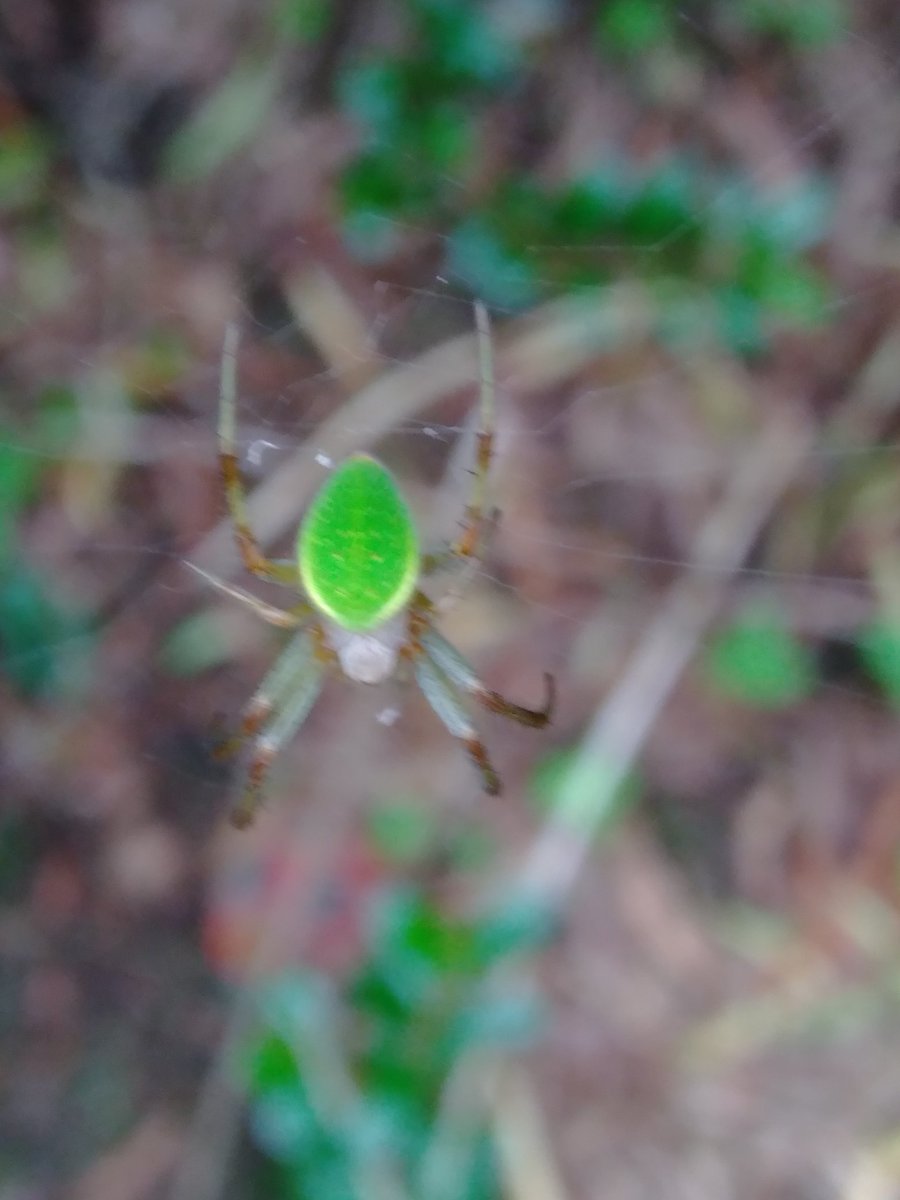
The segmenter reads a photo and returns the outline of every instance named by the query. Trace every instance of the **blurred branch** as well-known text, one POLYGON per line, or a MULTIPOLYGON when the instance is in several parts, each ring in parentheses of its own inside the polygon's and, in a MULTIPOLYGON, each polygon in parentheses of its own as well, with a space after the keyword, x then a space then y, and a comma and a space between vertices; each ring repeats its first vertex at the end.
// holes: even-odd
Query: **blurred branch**
POLYGON ((553 1156, 538 1097, 530 1077, 523 1069, 508 1064, 496 1080, 492 1098, 493 1120, 502 1172, 510 1200, 565 1200, 567 1193, 553 1156))

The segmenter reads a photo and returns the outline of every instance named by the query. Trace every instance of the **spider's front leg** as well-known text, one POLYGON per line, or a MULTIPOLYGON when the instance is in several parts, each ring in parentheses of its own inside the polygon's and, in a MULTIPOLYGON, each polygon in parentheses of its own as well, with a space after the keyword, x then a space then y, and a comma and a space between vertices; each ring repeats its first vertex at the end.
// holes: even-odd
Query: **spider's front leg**
POLYGON ((296 571, 292 564, 271 560, 263 552, 252 530, 246 508, 245 490, 241 477, 236 441, 237 355, 239 338, 237 326, 230 323, 226 330, 221 363, 219 407, 219 460, 223 486, 238 550, 246 569, 257 577, 291 585, 296 585, 296 571))
POLYGON ((442 551, 426 555, 423 560, 423 570, 426 576, 442 570, 454 561, 478 563, 482 559, 489 529, 498 521, 499 510, 486 511, 488 474, 493 455, 495 433, 493 360, 489 319, 485 306, 479 300, 475 305, 476 328, 479 356, 480 380, 479 423, 475 435, 475 461, 471 468, 472 484, 458 532, 451 544, 442 551))

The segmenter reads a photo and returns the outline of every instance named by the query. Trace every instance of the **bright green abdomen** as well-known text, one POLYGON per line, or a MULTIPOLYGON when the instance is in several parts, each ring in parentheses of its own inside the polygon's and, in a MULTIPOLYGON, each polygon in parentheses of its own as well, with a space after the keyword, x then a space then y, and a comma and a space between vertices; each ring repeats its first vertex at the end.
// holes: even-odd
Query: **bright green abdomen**
POLYGON ((389 471, 368 455, 355 455, 339 466, 317 493, 301 525, 298 536, 298 564, 302 583, 311 603, 344 628, 360 631, 376 627, 399 611, 412 595, 419 569, 418 537, 409 511, 389 471))

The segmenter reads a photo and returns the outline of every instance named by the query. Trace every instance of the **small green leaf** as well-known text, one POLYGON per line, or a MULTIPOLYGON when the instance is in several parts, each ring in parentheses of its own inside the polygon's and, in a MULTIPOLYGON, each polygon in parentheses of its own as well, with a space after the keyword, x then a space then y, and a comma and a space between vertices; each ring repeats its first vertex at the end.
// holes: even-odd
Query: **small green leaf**
POLYGON ((411 132, 425 162, 434 170, 456 170, 465 159, 471 144, 469 125, 459 105, 448 102, 431 106, 420 115, 411 132))
POLYGON ((42 578, 21 562, 4 570, 0 563, 0 665, 5 676, 26 696, 41 695, 79 685, 80 680, 79 661, 85 654, 87 635, 75 618, 56 603, 42 578))
POLYGON ((447 1034, 445 1049, 453 1059, 474 1044, 521 1048, 532 1042, 542 1027, 546 1010, 538 995, 530 991, 520 991, 516 993, 489 997, 482 995, 458 1015, 447 1034))
POLYGON ((759 294, 760 301, 776 315, 797 324, 810 327, 820 324, 824 321, 827 313, 828 290, 824 279, 814 268, 788 261, 771 270, 763 282, 759 294))
POLYGON ((353 1004, 358 1010, 376 1018, 383 1023, 406 1023, 409 1011, 409 1003, 406 989, 397 986, 391 973, 368 963, 354 981, 352 989, 353 1004))
POLYGON ((327 31, 332 13, 332 0, 280 0, 276 13, 277 26, 281 33, 300 42, 314 42, 327 31))
POLYGON ((519 50, 514 40, 500 35, 488 18, 489 7, 468 4, 458 0, 413 0, 412 8, 418 15, 422 39, 426 45, 427 61, 445 77, 443 86, 454 91, 462 87, 497 87, 505 81, 519 64, 519 50))
POLYGON ((362 214, 409 215, 414 213, 426 195, 421 183, 408 179, 395 155, 378 150, 359 155, 345 171, 341 179, 341 188, 344 207, 350 215, 362 214))
POLYGON ((476 943, 480 957, 488 964, 511 954, 535 950, 545 945, 558 930, 558 918, 553 910, 529 897, 513 898, 494 909, 478 926, 476 932, 476 943))
POLYGON ((472 217, 459 225, 449 238, 448 251, 448 269, 465 283, 469 290, 480 296, 489 304, 514 309, 524 308, 539 298, 541 289, 531 265, 504 246, 499 237, 479 217, 472 217))
POLYGON ((810 694, 817 678, 812 653, 786 629, 778 613, 763 607, 747 612, 715 637, 706 658, 706 667, 713 682, 725 693, 756 707, 775 709, 788 707, 810 694))
POLYGON ((766 336, 759 302, 740 287, 730 286, 719 289, 716 294, 719 335, 727 346, 736 353, 752 356, 760 354, 766 347, 766 336))
POLYGON ((632 186, 618 165, 611 163, 573 183, 562 193, 557 202, 554 223, 561 237, 572 239, 587 238, 602 232, 617 230, 627 206, 632 201, 632 186))
POLYGON ((645 181, 637 191, 623 217, 623 236, 639 244, 653 246, 659 243, 675 245, 682 253, 686 245, 697 238, 699 228, 696 217, 696 200, 692 192, 692 175, 681 162, 671 162, 645 181))
POLYGON ((249 1060, 248 1083, 254 1093, 263 1094, 270 1091, 281 1092, 296 1087, 299 1077, 296 1060, 293 1051, 284 1039, 268 1032, 253 1045, 249 1060))
POLYGON ((268 1027, 291 1041, 302 1031, 310 1035, 333 1024, 339 1013, 335 986, 329 978, 317 972, 296 970, 282 975, 264 989, 260 998, 261 1011, 268 1027))
POLYGON ((832 207, 832 198, 826 184, 816 176, 779 190, 770 196, 763 197, 755 196, 751 212, 755 211, 758 227, 767 240, 784 254, 806 250, 818 243, 827 234, 832 207))
POLYGON ((35 205, 46 196, 51 162, 50 146, 46 139, 38 134, 34 126, 19 124, 3 130, 0 134, 0 211, 8 212, 15 209, 35 205))
POLYGON ((778 37, 801 46, 817 47, 833 41, 846 32, 846 16, 841 0, 743 0, 743 10, 748 25, 759 33, 778 37))
POLYGON ((282 1085, 266 1088, 263 1094, 253 1098, 249 1107, 250 1127, 255 1138, 264 1152, 281 1161, 291 1161, 302 1155, 311 1148, 318 1134, 317 1124, 304 1089, 296 1085, 282 1085))
POLYGON ((395 141, 405 113, 403 73, 402 64, 387 58, 375 62, 362 64, 344 71, 339 80, 339 92, 342 105, 362 126, 369 133, 370 143, 395 141))
POLYGON ((64 305, 70 298, 74 289, 75 277, 68 248, 54 230, 44 229, 19 239, 19 281, 21 290, 33 307, 40 312, 51 311, 64 305))
POLYGON ((421 803, 384 802, 374 807, 367 816, 370 836, 377 849, 392 861, 399 863, 411 863, 421 860, 433 844, 437 829, 434 811, 421 803))
POLYGON ((253 141, 274 101, 279 83, 279 75, 274 64, 253 62, 239 65, 205 101, 167 145, 166 166, 169 177, 178 183, 192 183, 206 178, 253 141))
POLYGON ((27 446, 21 444, 21 435, 0 425, 0 523, 12 520, 30 501, 37 493, 42 472, 46 467, 46 459, 31 452, 27 446))
POLYGON ((169 674, 179 677, 191 677, 228 661, 231 655, 231 648, 222 633, 215 613, 204 609, 185 618, 169 632, 159 651, 160 664, 169 674))
POLYGON ((859 653, 868 672, 882 688, 893 706, 900 708, 900 624, 883 619, 873 621, 859 633, 857 644, 859 653))
POLYGON ((597 23, 597 33, 601 49, 606 49, 628 56, 642 53, 665 41, 672 36, 673 28, 671 12, 664 0, 612 0, 601 8, 597 23))
POLYGON ((415 891, 396 888, 386 900, 382 913, 381 936, 377 941, 384 950, 411 956, 438 969, 456 969, 462 962, 470 961, 473 942, 471 930, 461 923, 450 921, 415 891))

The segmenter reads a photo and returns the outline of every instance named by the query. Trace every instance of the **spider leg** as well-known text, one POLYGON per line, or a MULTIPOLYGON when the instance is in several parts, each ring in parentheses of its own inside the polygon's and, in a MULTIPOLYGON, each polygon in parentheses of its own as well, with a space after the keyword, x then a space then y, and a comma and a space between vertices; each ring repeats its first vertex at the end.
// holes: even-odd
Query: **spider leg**
POLYGON ((219 463, 227 503, 234 530, 236 544, 246 569, 258 577, 296 585, 296 568, 291 564, 270 560, 262 551, 252 530, 246 509, 245 490, 241 477, 236 446, 237 353, 239 336, 237 326, 230 323, 226 329, 221 363, 219 403, 219 463))
POLYGON ((257 735, 272 712, 288 698, 298 676, 302 677, 308 666, 311 655, 315 655, 315 644, 310 630, 305 628, 291 638, 243 710, 236 731, 220 740, 214 751, 216 759, 229 757, 238 750, 247 738, 257 735))
POLYGON ((205 581, 224 594, 243 603, 269 624, 282 628, 292 629, 303 623, 313 611, 307 603, 299 604, 288 610, 284 610, 263 601, 246 590, 226 582, 193 563, 186 561, 186 565, 202 577, 205 581))
MULTIPOLYGON (((280 702, 273 697, 268 712, 270 718, 256 735, 253 740, 244 789, 232 810, 231 821, 238 828, 245 828, 252 823, 259 804, 262 786, 270 765, 281 748, 299 729, 308 715, 320 691, 324 675, 322 664, 318 661, 313 640, 304 631, 298 640, 299 644, 291 643, 292 659, 281 674, 282 659, 270 674, 270 680, 277 683, 281 698, 280 702), (279 672, 277 682, 273 677, 279 672)), ((267 717, 252 718, 248 712, 248 718, 262 723, 267 717)))
POLYGON ((459 532, 448 548, 424 556, 423 567, 426 574, 442 569, 454 560, 479 561, 483 555, 486 528, 492 521, 496 523, 496 513, 485 514, 488 472, 492 458, 495 434, 493 358, 488 313, 481 300, 475 302, 475 317, 479 356, 480 393, 479 426, 475 435, 476 447, 471 489, 459 532))
POLYGON ((482 776, 485 791, 490 795, 498 795, 501 790, 500 780, 490 761, 485 747, 473 725, 463 702, 451 682, 440 668, 423 652, 415 659, 415 675, 417 683, 430 706, 453 737, 460 739, 482 776))
POLYGON ((424 653, 432 660, 453 684, 472 696, 487 709, 527 726, 535 728, 544 728, 551 721, 555 704, 555 681, 552 675, 545 673, 546 698, 542 708, 535 710, 511 702, 498 693, 490 690, 483 684, 472 667, 453 645, 429 624, 425 624, 418 636, 424 653))

